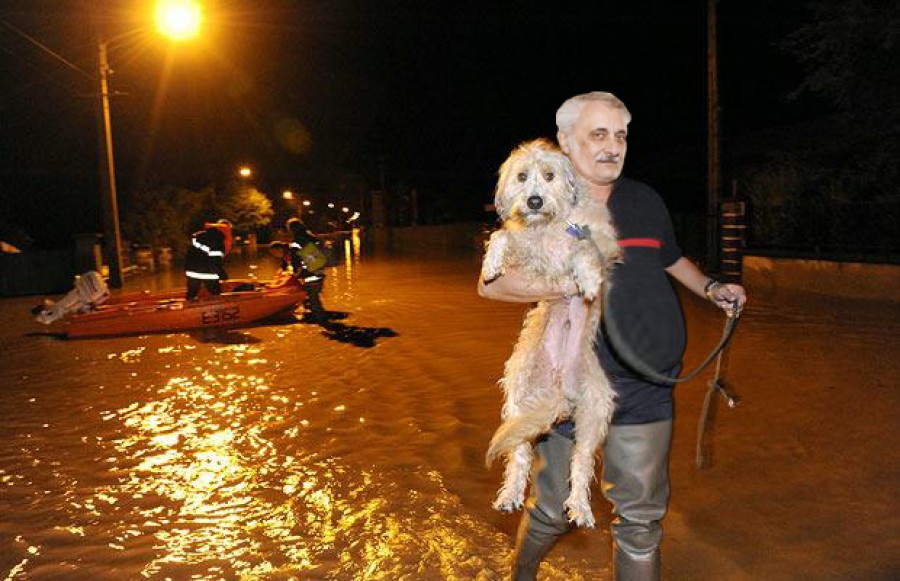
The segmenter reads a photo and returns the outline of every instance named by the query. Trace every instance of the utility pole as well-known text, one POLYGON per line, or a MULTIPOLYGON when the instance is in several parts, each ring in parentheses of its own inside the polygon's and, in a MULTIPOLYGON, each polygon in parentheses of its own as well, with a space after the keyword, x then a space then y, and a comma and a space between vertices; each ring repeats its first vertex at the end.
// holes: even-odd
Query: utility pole
POLYGON ((100 177, 102 188, 102 208, 107 260, 109 268, 109 287, 122 288, 122 263, 121 238, 118 213, 110 113, 108 76, 110 72, 107 55, 107 41, 101 37, 98 42, 99 86, 98 128, 100 167, 100 177))
POLYGON ((707 198, 707 268, 712 271, 718 271, 718 207, 720 195, 720 153, 719 130, 719 105, 717 65, 717 35, 716 8, 717 0, 707 0, 707 75, 708 97, 708 165, 707 198))

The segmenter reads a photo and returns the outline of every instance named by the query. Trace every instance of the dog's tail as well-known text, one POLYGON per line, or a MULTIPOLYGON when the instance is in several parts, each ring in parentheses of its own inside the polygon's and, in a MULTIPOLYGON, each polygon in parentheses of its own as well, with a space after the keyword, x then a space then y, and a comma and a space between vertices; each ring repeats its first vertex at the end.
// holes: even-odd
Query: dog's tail
POLYGON ((488 468, 496 458, 507 454, 514 450, 516 446, 524 442, 528 442, 549 431, 554 423, 565 413, 562 396, 555 401, 551 402, 544 401, 536 402, 534 406, 527 409, 522 409, 515 415, 506 419, 497 430, 493 436, 486 454, 486 463, 488 468))

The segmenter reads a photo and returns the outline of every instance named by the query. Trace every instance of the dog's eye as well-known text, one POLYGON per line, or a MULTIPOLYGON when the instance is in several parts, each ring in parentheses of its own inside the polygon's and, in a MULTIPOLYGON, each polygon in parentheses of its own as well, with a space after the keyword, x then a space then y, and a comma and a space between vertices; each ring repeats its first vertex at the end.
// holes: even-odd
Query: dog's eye
POLYGON ((517 178, 519 182, 523 182, 527 181, 527 174, 523 172, 517 175, 517 178))
POLYGON ((555 174, 552 172, 546 172, 544 175, 545 180, 548 182, 552 181, 555 177, 555 174))

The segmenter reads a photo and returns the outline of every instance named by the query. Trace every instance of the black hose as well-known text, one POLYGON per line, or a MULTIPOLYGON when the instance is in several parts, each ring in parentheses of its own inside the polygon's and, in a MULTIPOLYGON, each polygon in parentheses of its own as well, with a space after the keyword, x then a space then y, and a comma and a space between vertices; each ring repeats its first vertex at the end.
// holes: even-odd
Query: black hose
MULTIPOLYGON (((624 359, 629 366, 644 377, 658 383, 680 383, 688 381, 694 378, 709 365, 725 347, 733 334, 741 313, 741 308, 735 303, 731 303, 731 308, 726 311, 727 319, 723 331, 722 337, 712 352, 691 372, 681 377, 675 378, 663 375, 649 368, 642 362, 629 360, 627 354, 631 351, 624 349, 617 350, 617 354, 624 359)), ((615 343, 612 336, 608 336, 611 343, 615 343)))

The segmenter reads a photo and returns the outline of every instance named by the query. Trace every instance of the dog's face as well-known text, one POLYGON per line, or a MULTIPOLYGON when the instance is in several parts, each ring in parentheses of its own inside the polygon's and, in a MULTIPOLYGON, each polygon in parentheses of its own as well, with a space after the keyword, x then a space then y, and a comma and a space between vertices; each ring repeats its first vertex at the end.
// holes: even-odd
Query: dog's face
POLYGON ((541 225, 564 218, 576 203, 576 183, 573 167, 564 154, 549 140, 539 139, 519 145, 501 167, 497 188, 495 192, 495 206, 501 219, 507 227, 527 227, 541 225))

